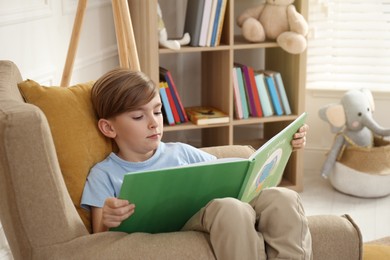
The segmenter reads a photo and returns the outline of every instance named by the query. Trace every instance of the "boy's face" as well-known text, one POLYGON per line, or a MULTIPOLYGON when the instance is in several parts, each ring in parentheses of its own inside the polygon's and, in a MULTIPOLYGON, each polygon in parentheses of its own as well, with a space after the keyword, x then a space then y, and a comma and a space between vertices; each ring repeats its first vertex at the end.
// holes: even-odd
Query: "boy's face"
POLYGON ((159 95, 156 95, 150 102, 142 106, 137 110, 123 113, 109 120, 114 134, 111 138, 114 138, 120 150, 118 154, 122 159, 130 161, 144 161, 152 156, 160 143, 163 133, 163 127, 162 104, 159 95))

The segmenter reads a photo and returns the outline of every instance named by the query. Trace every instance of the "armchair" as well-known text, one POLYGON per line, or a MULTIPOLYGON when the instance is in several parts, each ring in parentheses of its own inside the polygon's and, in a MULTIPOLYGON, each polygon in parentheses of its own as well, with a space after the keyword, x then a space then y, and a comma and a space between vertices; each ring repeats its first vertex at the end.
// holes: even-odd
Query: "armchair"
MULTIPOLYGON (((9 61, 0 61, 0 218, 13 255, 15 259, 215 259, 206 234, 198 232, 177 232, 157 234, 109 232, 90 234, 75 208, 63 177, 48 121, 44 113, 36 106, 25 103, 16 85, 23 79, 16 65, 9 61)), ((349 216, 322 216, 309 216, 309 223, 313 241, 314 260, 343 259, 362 259, 362 240, 359 229, 349 216)), ((248 157, 251 152, 246 146, 218 147, 206 148, 208 152, 213 153, 220 157, 229 156, 228 152, 248 157)))

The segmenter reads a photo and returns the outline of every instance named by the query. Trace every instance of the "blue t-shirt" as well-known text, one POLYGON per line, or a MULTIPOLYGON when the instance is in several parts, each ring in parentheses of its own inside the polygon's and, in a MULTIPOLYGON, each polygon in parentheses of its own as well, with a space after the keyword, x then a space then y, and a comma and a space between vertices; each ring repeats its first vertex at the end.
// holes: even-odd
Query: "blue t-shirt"
POLYGON ((90 170, 84 189, 81 201, 81 208, 90 209, 90 206, 99 207, 103 207, 105 200, 109 197, 118 197, 123 180, 124 175, 128 173, 135 172, 160 169, 170 167, 186 165, 206 161, 214 160, 216 157, 184 143, 165 143, 161 142, 154 155, 146 161, 140 162, 128 162, 118 157, 115 153, 111 153, 106 159, 98 163, 90 170))

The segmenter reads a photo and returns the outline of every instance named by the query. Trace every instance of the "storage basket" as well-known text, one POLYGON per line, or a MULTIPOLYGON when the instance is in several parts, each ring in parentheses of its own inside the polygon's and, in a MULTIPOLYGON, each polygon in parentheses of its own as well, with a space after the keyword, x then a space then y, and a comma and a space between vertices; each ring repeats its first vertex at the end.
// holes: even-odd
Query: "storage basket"
POLYGON ((374 137, 374 146, 370 148, 360 147, 352 143, 347 139, 346 139, 351 145, 342 150, 342 152, 339 156, 338 162, 357 171, 366 173, 370 174, 389 175, 390 173, 390 141, 384 139, 379 137, 374 137))

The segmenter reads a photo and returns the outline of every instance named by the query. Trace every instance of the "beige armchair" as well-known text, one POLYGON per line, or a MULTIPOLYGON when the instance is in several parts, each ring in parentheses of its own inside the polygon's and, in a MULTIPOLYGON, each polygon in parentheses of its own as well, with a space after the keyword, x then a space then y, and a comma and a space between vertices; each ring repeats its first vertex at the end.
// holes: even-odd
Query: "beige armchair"
MULTIPOLYGON (((9 61, 0 61, 0 210, 0 218, 13 255, 15 259, 207 259, 215 259, 210 248, 207 235, 199 232, 178 232, 158 234, 108 232, 96 234, 90 234, 76 210, 65 184, 52 136, 46 117, 38 107, 24 102, 17 85, 23 79, 16 65, 9 61)), ((324 216, 309 216, 310 229, 313 240, 314 260, 345 259, 362 259, 362 240, 359 229, 348 216, 324 216)), ((209 152, 215 153, 219 156, 225 156, 227 151, 237 153, 248 153, 245 147, 228 147, 208 148, 209 152)))

